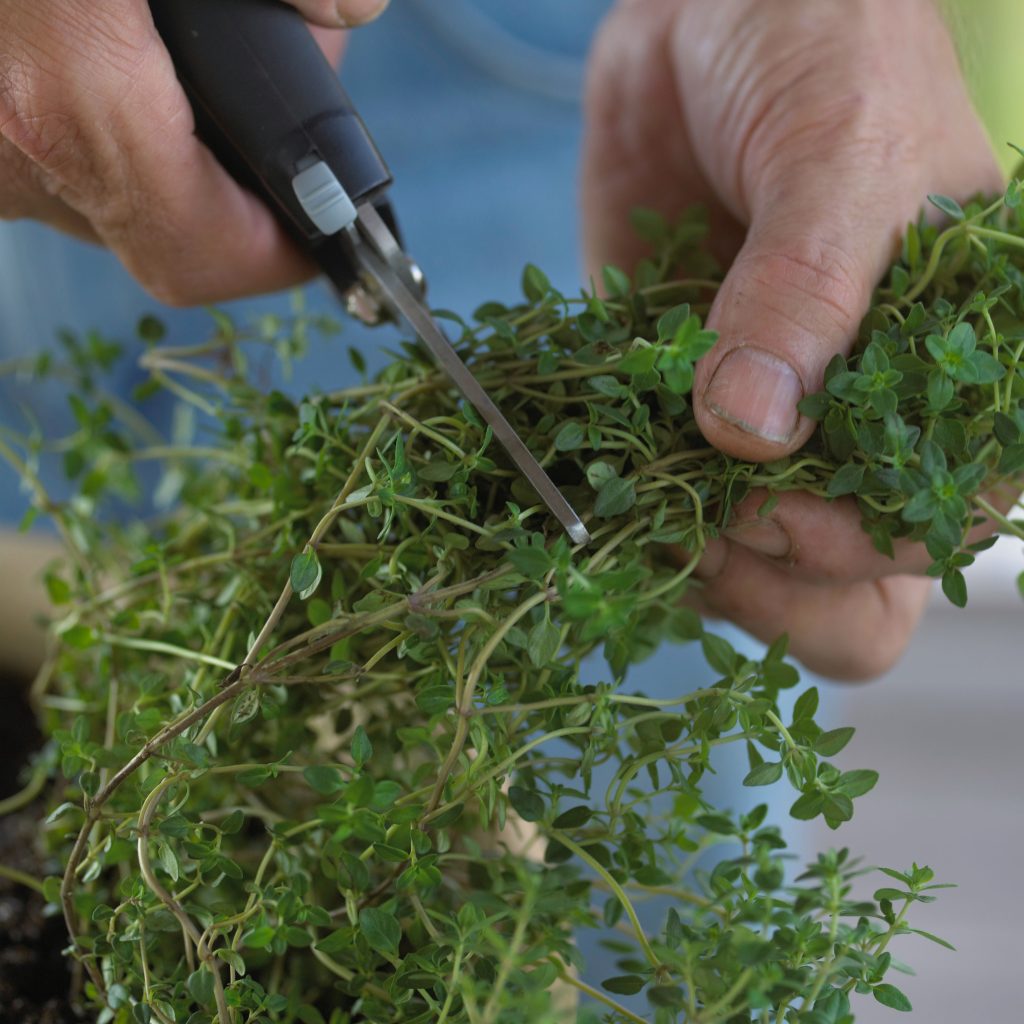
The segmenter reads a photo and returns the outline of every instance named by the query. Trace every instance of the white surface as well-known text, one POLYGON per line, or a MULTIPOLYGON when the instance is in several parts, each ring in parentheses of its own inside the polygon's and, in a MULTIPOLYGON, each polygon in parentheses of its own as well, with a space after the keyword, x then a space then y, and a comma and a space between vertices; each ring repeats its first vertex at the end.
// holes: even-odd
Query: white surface
MULTIPOLYGON (((858 734, 836 761, 844 768, 871 766, 882 773, 877 789, 857 801, 854 820, 834 834, 823 827, 816 839, 822 848, 845 844, 870 863, 903 869, 915 860, 933 867, 939 881, 956 883, 960 888, 940 892, 937 903, 917 907, 910 923, 948 939, 958 948, 954 953, 912 935, 899 939, 890 948, 894 956, 916 968, 917 977, 891 977, 913 1002, 915 1013, 906 1019, 934 1024, 984 1024, 1024 1020, 1019 982, 1024 894, 1019 882, 1024 836, 1024 670, 1024 606, 1013 579, 1020 570, 1020 547, 1003 544, 1004 553, 986 559, 983 578, 969 574, 970 601, 966 611, 931 609, 901 666, 873 685, 829 688, 837 724, 856 725, 858 734)), ((856 1007, 857 1024, 893 1024, 897 1014, 862 996, 856 1007)), ((881 878, 869 881, 869 891, 888 882, 881 878)))

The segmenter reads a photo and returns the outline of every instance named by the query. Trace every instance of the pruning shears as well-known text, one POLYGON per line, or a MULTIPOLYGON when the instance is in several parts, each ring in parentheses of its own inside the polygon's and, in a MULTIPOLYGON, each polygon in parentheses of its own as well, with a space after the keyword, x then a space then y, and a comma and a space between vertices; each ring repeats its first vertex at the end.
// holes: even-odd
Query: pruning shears
POLYGON ((484 420, 516 466, 576 544, 590 540, 584 524, 439 327, 426 304, 424 275, 405 252, 386 192, 393 179, 367 129, 299 13, 280 0, 150 0, 153 17, 194 110, 200 136, 237 180, 261 197, 329 279, 349 313, 370 324, 389 319, 406 320, 456 386, 484 420))

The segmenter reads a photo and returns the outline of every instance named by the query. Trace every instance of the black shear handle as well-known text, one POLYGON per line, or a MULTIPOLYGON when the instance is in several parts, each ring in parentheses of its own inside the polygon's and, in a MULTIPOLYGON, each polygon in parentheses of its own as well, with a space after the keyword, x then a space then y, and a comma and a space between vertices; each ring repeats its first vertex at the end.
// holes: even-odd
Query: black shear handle
MULTIPOLYGON (((324 233, 314 224, 296 193, 294 179, 301 172, 322 161, 331 170, 353 204, 377 198, 391 182, 390 173, 362 121, 300 14, 279 0, 149 0, 153 18, 195 111, 200 136, 238 180, 261 196, 280 217, 292 234, 322 265, 337 260, 337 246, 323 247, 324 233)), ((326 267, 337 285, 343 273, 336 267, 326 267)))

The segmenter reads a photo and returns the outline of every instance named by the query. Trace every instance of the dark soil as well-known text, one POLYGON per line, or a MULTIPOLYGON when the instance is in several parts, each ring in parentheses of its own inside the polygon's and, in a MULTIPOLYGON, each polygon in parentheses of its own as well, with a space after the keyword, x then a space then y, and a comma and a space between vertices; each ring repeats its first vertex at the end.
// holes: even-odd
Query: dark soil
MULTIPOLYGON (((0 877, 0 1024, 81 1024, 68 1002, 70 979, 67 962, 61 953, 68 940, 61 916, 43 917, 44 901, 36 892, 0 877)), ((22 773, 29 755, 41 742, 36 722, 20 687, 0 678, 0 800, 18 790, 24 782, 22 773)), ((0 818, 0 863, 41 879, 47 872, 36 839, 40 817, 43 813, 42 803, 38 801, 20 811, 0 818)))

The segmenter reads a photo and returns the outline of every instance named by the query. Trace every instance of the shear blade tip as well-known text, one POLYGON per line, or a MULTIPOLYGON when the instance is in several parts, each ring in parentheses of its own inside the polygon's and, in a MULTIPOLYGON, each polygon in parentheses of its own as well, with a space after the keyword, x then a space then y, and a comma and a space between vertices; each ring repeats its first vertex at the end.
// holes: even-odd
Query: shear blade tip
POLYGON ((567 532, 574 543, 580 545, 585 545, 589 543, 591 539, 590 535, 582 522, 578 521, 566 526, 567 532))

